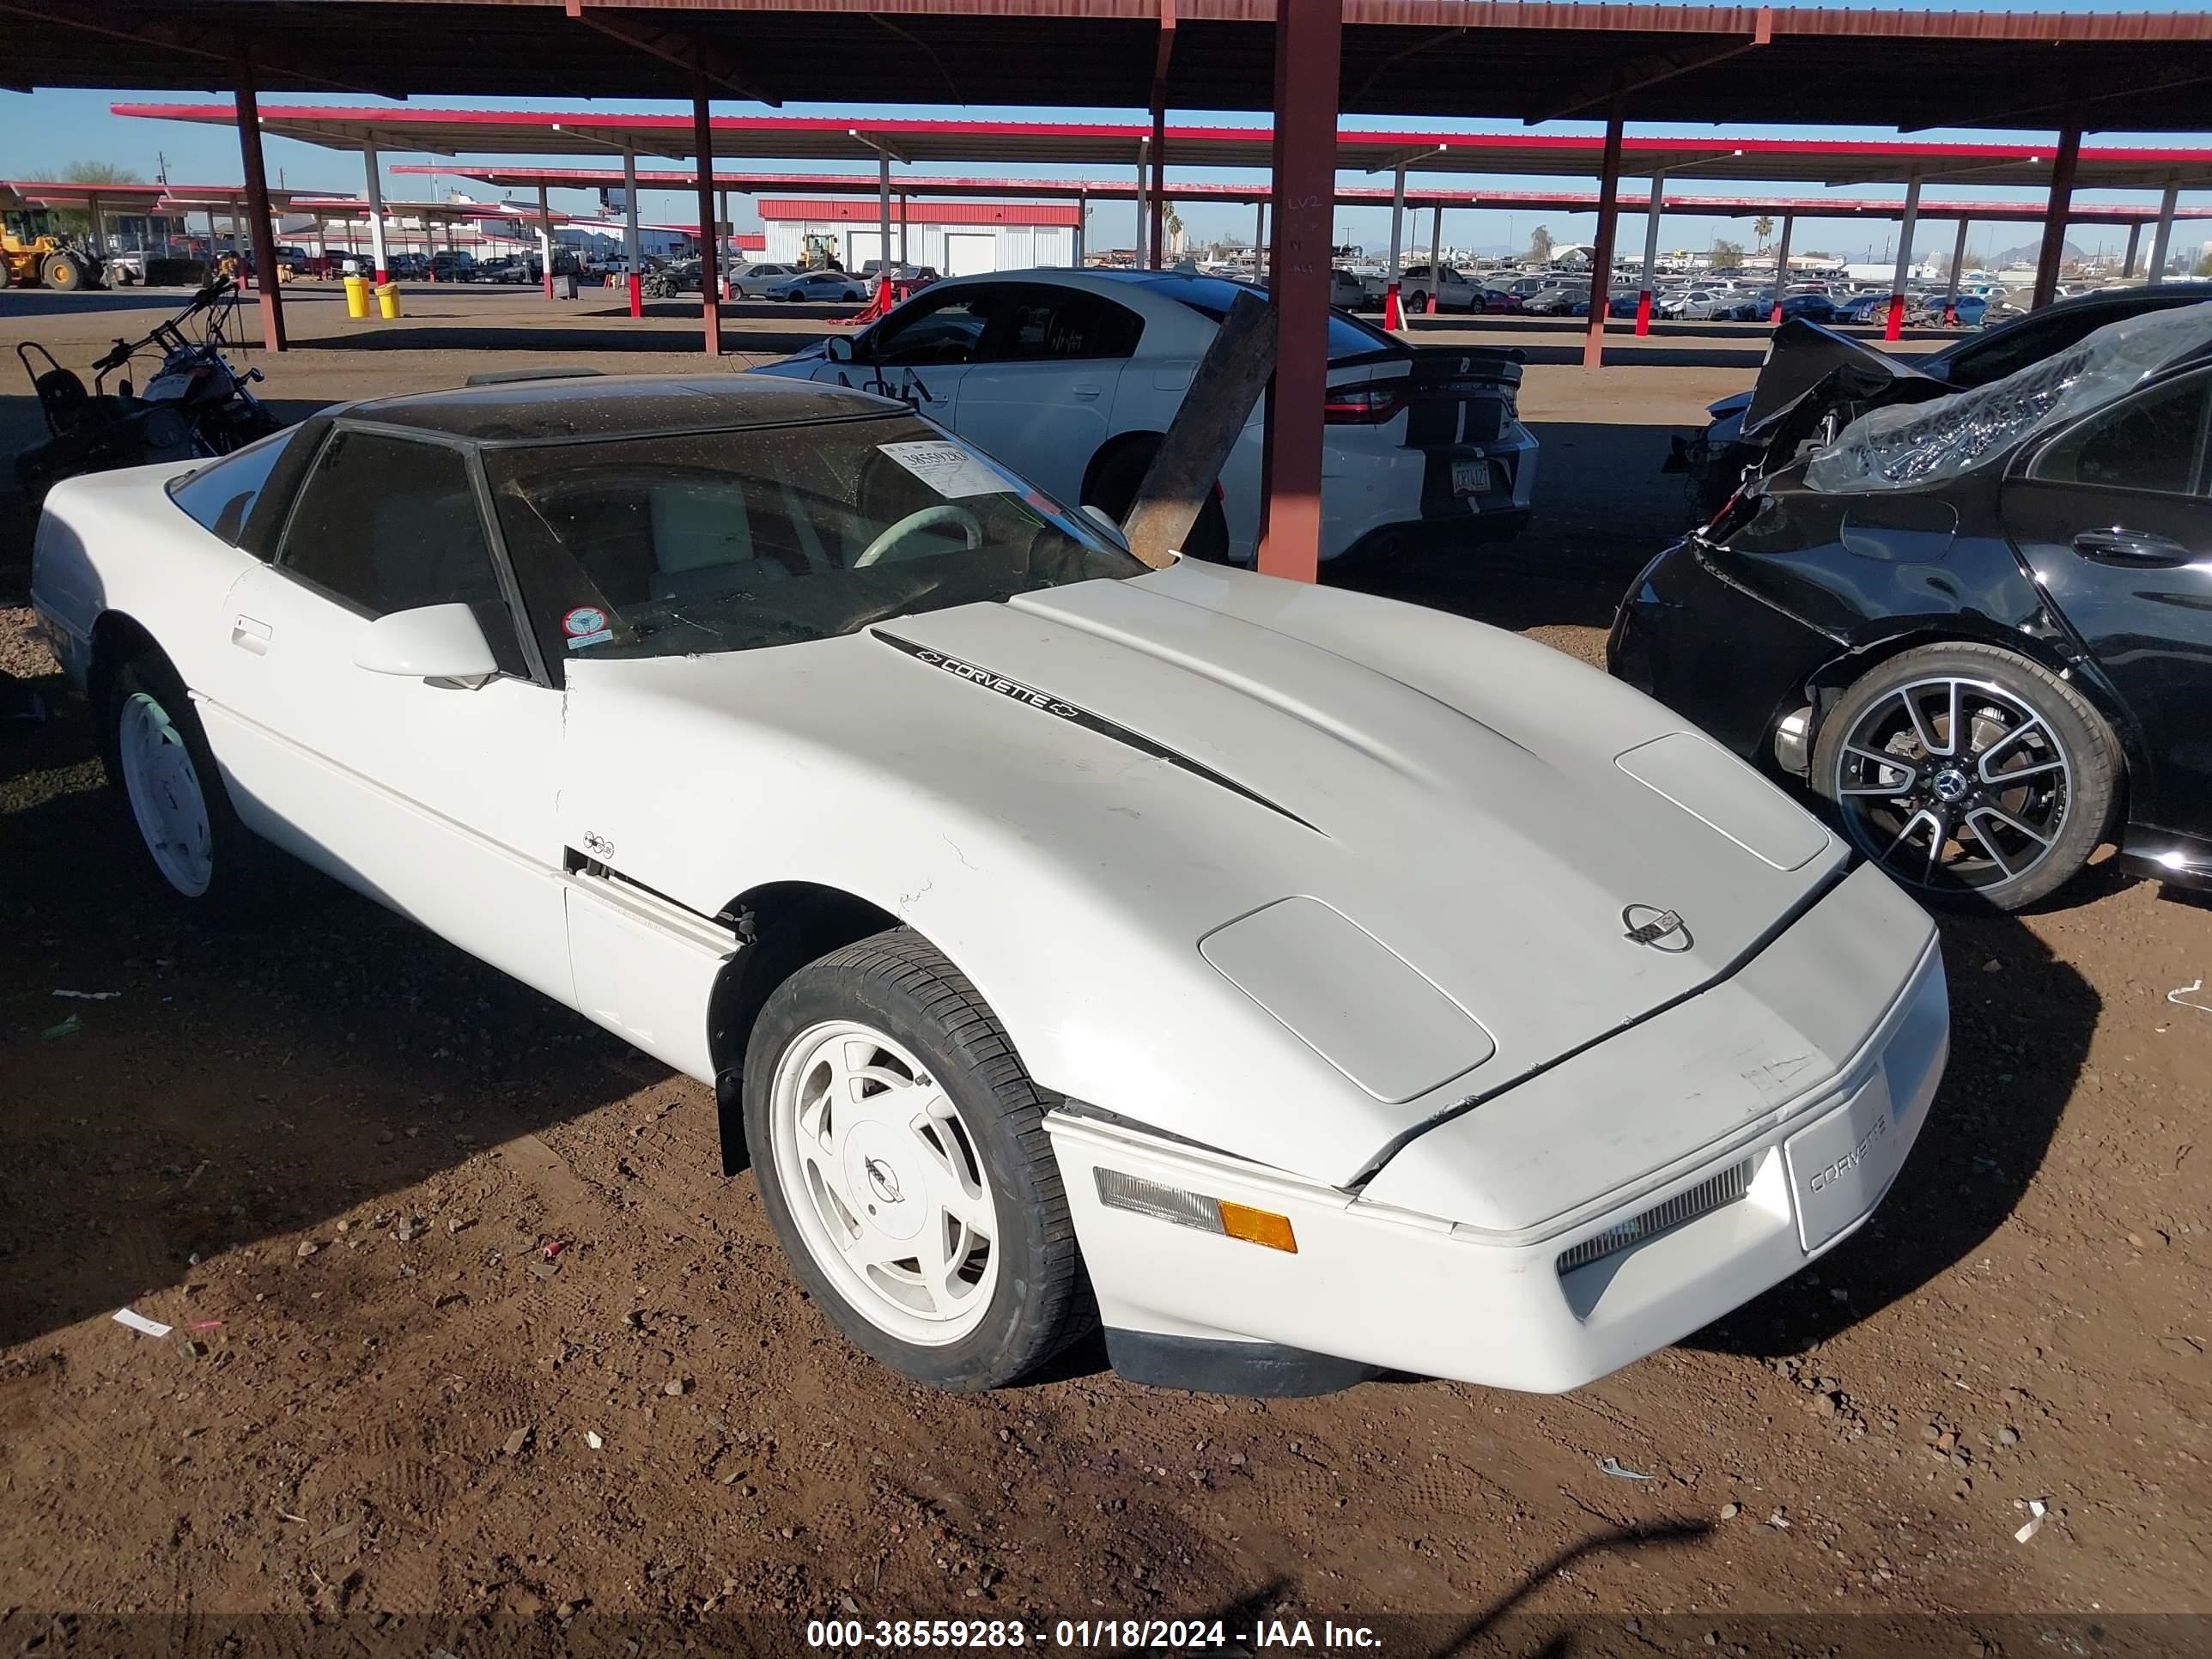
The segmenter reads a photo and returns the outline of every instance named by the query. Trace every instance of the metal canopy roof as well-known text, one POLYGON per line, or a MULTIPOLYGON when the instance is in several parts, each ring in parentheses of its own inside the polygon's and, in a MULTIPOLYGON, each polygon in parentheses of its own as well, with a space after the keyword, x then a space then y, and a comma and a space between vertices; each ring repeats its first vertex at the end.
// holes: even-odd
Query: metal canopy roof
MULTIPOLYGON (((893 193, 914 198, 980 197, 1128 202, 1138 194, 1133 179, 1066 179, 897 175, 893 193)), ((1845 198, 1689 195, 1675 192, 1662 195, 1663 213, 1721 217, 1789 215, 1824 219, 1894 219, 1901 216, 1902 200, 1845 198)), ((1480 208, 1541 212, 1595 212, 1599 200, 1596 191, 1472 190, 1408 185, 1408 207, 1480 208)), ((399 166, 392 173, 459 177, 503 189, 599 189, 621 186, 624 176, 619 168, 399 166)), ((747 195, 784 192, 817 196, 877 197, 878 185, 874 175, 732 172, 716 169, 715 187, 747 195)), ((2040 223, 2048 214, 2045 200, 1956 201, 1924 196, 1917 210, 1921 219, 2040 223)), ((1267 185, 1170 180, 1168 199, 1252 204, 1271 198, 1267 185)), ((2094 204, 2076 202, 2068 216, 2070 225, 2126 225, 2155 222, 2157 204, 2094 204)), ((695 170, 653 169, 638 173, 639 189, 690 192, 697 185, 695 170)), ((1393 193, 1382 186, 1339 186, 1335 199, 1340 205, 1388 206, 1393 193)), ((1642 213, 1649 208, 1649 191, 1625 188, 1615 198, 1622 212, 1642 213)), ((2176 219, 2212 219, 2212 206, 2179 206, 2176 219)), ((504 210, 535 218, 536 208, 507 203, 504 210)))
MULTIPOLYGON (((716 156, 769 161, 876 160, 879 146, 902 162, 1134 167, 1150 129, 1139 124, 716 116, 712 122, 716 156)), ((632 145, 642 155, 691 161, 690 116, 566 110, 501 112, 263 104, 263 131, 343 150, 373 143, 384 149, 459 155, 574 154, 603 157, 632 145)), ((1902 181, 1916 165, 1924 179, 1974 185, 2047 186, 2052 146, 1872 141, 1640 137, 1624 138, 1622 171, 1627 178, 1694 171, 1702 178, 1826 184, 1902 181)), ((1595 136, 1519 133, 1480 135, 1340 130, 1337 162, 1341 170, 1376 170, 1404 161, 1411 173, 1594 178, 1599 172, 1603 140, 1595 136)), ((2212 147, 2082 145, 2076 189, 2212 185, 2212 147)), ((1164 134, 1170 165, 1268 169, 1273 137, 1267 127, 1170 125, 1164 134)), ((230 125, 236 118, 228 101, 172 104, 115 103, 117 115, 230 125)))
MULTIPOLYGON (((287 0, 9 0, 0 10, 0 71, 11 84, 183 89, 228 86, 240 47, 250 47, 263 88, 406 94, 634 98, 690 94, 695 67, 720 97, 988 105, 1018 87, 1027 102, 1074 107, 1148 107, 1164 21, 1174 26, 1165 89, 1171 107, 1232 110, 1272 108, 1274 0, 377 0, 344 5, 287 0)), ((1898 9, 1555 3, 1549 0, 1343 0, 1341 108, 1354 112, 1544 119, 1596 113, 1618 82, 1634 120, 2049 127, 2075 118, 2090 130, 2189 131, 2201 125, 2212 66, 2212 14, 1954 12, 1898 9)))
MULTIPOLYGON (((225 210, 245 201, 246 191, 244 184, 204 185, 146 183, 89 184, 64 181, 0 180, 0 209, 16 210, 27 206, 82 210, 96 199, 104 212, 134 213, 198 211, 210 206, 225 210)), ((272 204, 281 209, 296 198, 318 192, 271 188, 267 193, 272 204)))
MULTIPOLYGON (((444 201, 406 201, 386 199, 381 204, 386 220, 413 219, 424 222, 470 222, 486 220, 526 220, 534 223, 540 217, 535 204, 502 203, 454 203, 444 201)), ((365 219, 371 209, 366 199, 295 193, 285 211, 322 218, 365 219)), ((554 225, 573 222, 578 216, 555 209, 546 216, 554 225)))

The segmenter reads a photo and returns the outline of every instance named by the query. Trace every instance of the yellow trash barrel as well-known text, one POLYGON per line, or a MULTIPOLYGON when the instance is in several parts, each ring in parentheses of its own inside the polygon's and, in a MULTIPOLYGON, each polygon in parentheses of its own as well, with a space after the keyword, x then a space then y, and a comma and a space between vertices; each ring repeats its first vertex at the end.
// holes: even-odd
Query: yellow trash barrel
POLYGON ((343 278, 347 316, 352 319, 364 319, 368 316, 370 283, 367 276, 350 275, 343 278))
POLYGON ((400 317, 399 291, 396 283, 387 282, 378 285, 375 289, 380 316, 387 320, 400 317))

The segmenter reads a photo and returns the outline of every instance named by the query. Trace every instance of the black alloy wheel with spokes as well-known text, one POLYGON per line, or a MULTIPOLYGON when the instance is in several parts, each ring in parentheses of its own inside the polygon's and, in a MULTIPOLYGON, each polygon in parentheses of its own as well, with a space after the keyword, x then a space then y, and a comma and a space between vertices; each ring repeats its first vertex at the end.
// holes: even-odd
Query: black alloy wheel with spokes
POLYGON ((1813 773, 1853 844, 1903 884, 1931 897, 1968 897, 2010 910, 2048 896, 2080 870, 2103 837, 2118 793, 2118 750, 2108 726, 2076 689, 2040 665, 1993 647, 1962 644, 1917 648, 1880 665, 1850 686, 1822 721, 1813 773))

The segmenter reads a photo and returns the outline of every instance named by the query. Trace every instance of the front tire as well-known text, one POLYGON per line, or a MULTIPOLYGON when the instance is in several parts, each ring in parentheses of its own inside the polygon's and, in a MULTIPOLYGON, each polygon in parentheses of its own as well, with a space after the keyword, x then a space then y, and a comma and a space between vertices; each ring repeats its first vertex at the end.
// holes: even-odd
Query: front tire
POLYGON ((104 719, 104 756, 111 781, 122 791, 149 861, 168 891, 190 912, 210 919, 234 920, 256 914, 266 902, 271 849, 239 823, 195 709, 178 675, 161 653, 149 649, 122 665, 109 688, 104 719))
POLYGON ((82 285, 84 276, 83 267, 73 256, 64 253, 54 253, 46 258, 42 267, 42 280, 45 286, 56 292, 74 292, 82 285))
POLYGON ((1902 884, 1932 901, 1975 901, 2008 912, 2047 897, 2083 869, 2110 827, 2121 791, 2121 751, 2109 725, 2074 687, 2039 665, 1994 646, 1962 643, 1915 648, 1883 663, 1850 685, 1825 717, 1816 742, 1811 776, 1854 845, 1902 884))
POLYGON ((750 1042, 745 1069, 744 1121, 764 1206, 799 1279, 843 1336, 884 1365, 916 1382, 955 1391, 988 1389, 1018 1381, 1096 1322, 1069 1212, 1042 1117, 1051 1101, 1032 1083, 996 1017, 953 964, 912 930, 898 927, 835 951, 793 974, 767 1000, 750 1042))

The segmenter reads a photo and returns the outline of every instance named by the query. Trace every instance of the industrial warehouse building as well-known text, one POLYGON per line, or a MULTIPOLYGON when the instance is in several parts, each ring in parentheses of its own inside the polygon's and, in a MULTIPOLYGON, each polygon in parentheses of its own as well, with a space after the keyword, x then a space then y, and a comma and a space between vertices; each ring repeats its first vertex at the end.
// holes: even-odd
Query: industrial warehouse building
MULTIPOLYGON (((1074 266, 1079 258, 1079 207, 1073 203, 1042 204, 895 200, 891 217, 891 258, 951 276, 1046 266, 1074 266)), ((763 198, 758 204, 769 261, 796 264, 804 258, 809 237, 824 237, 846 268, 856 270, 883 257, 880 204, 873 199, 763 198)))

